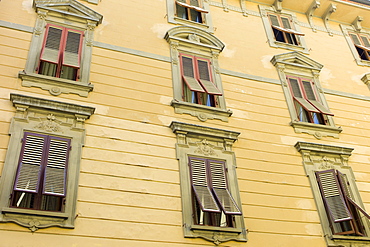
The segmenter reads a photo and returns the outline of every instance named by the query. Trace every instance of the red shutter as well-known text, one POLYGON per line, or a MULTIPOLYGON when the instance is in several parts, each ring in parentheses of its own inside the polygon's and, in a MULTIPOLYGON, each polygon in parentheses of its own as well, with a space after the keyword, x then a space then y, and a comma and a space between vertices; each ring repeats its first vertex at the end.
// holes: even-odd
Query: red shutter
POLYGON ((43 61, 52 62, 50 63, 58 64, 59 60, 61 45, 61 44, 63 29, 62 27, 54 26, 48 24, 47 27, 43 46, 40 59, 43 61))
POLYGON ((52 195, 65 196, 66 177, 67 173, 66 174, 67 169, 68 157, 70 146, 70 140, 68 139, 54 137, 50 136, 49 139, 49 145, 48 149, 47 162, 44 174, 44 180, 43 193, 52 195))
POLYGON ((195 78, 194 67, 194 62, 192 57, 185 56, 181 55, 182 72, 182 76, 184 81, 188 87, 191 91, 201 92, 203 93, 205 92, 203 88, 195 78))
POLYGON ((191 180, 194 193, 198 202, 200 206, 204 212, 221 212, 217 204, 215 199, 212 194, 208 186, 207 177, 206 160, 192 157, 189 157, 189 161, 191 170, 191 180))
POLYGON ((28 192, 37 193, 39 188, 40 172, 44 156, 45 144, 45 136, 26 132, 24 135, 22 150, 21 151, 19 165, 14 187, 14 190, 28 192))
POLYGON ((302 83, 304 87, 307 98, 312 105, 322 113, 324 114, 333 116, 334 114, 327 108, 318 101, 315 95, 315 92, 313 87, 310 81, 304 81, 303 79, 302 83))
POLYGON ((67 29, 64 53, 63 58, 63 65, 70 66, 75 68, 79 68, 80 66, 80 62, 82 39, 83 35, 82 32, 80 32, 76 30, 67 29))
POLYGON ((225 214, 240 215, 241 213, 235 201, 232 197, 227 187, 226 174, 225 165, 224 167, 224 162, 214 161, 209 161, 209 165, 211 176, 212 188, 215 195, 225 214))
POLYGON ((199 81, 202 85, 205 90, 208 94, 217 95, 222 95, 222 94, 211 80, 212 76, 211 77, 210 70, 209 61, 208 61, 197 59, 197 65, 198 71, 199 81))

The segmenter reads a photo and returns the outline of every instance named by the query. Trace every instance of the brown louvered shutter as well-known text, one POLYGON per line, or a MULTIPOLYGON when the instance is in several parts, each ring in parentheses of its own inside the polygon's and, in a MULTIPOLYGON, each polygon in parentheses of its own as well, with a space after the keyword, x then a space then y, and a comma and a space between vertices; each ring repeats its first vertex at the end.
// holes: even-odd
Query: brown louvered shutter
POLYGON ((275 26, 280 27, 279 21, 277 16, 273 15, 270 14, 269 17, 272 25, 275 26))
POLYGON ((310 103, 317 109, 322 113, 328 115, 333 115, 331 116, 335 115, 327 108, 318 101, 317 100, 315 95, 314 90, 310 81, 304 81, 304 80, 302 81, 305 91, 306 95, 310 103))
POLYGON ((193 59, 190 57, 185 56, 181 56, 182 66, 183 78, 186 84, 189 88, 192 91, 201 92, 205 92, 203 88, 195 78, 194 67, 193 63, 193 59))
POLYGON ((226 172, 225 167, 223 162, 211 161, 210 159, 209 164, 209 166, 211 175, 212 187, 214 193, 225 214, 239 215, 242 213, 241 212, 236 204, 234 199, 232 197, 227 187, 226 174, 226 172))
POLYGON ((301 90, 299 84, 298 80, 294 78, 288 78, 293 94, 295 100, 306 110, 310 112, 315 112, 319 113, 319 111, 314 107, 305 99, 303 98, 301 90))
POLYGON ((355 45, 361 45, 361 44, 360 40, 359 40, 357 35, 353 34, 350 34, 351 37, 355 45))
POLYGON ((207 177, 206 160, 192 157, 189 157, 190 168, 191 172, 191 180, 194 193, 198 202, 200 206, 204 212, 221 212, 208 186, 207 177))
POLYGON ((70 140, 68 139, 54 137, 50 136, 50 141, 49 141, 47 161, 44 178, 44 189, 43 193, 52 195, 65 196, 66 174, 68 159, 68 155, 70 147, 70 140))
POLYGON ((328 170, 324 171, 316 172, 316 176, 321 193, 323 201, 326 206, 327 211, 331 219, 336 223, 343 221, 351 220, 352 218, 344 199, 342 192, 339 186, 339 183, 336 176, 335 170, 328 170))
POLYGON ((21 152, 19 165, 15 183, 14 190, 19 191, 30 192, 37 193, 39 186, 40 172, 44 155, 45 145, 45 136, 26 132, 23 139, 23 144, 21 152))
POLYGON ((46 61, 53 63, 57 63, 59 62, 59 58, 61 42, 62 35, 63 31, 61 27, 51 26, 49 24, 47 31, 46 41, 44 42, 44 46, 42 51, 41 54, 41 60, 46 61))
POLYGON ((209 67, 209 63, 208 61, 200 60, 198 58, 197 62, 198 66, 199 79, 205 90, 208 94, 217 95, 222 95, 222 94, 214 84, 211 80, 211 77, 209 67))
POLYGON ((291 29, 290 20, 289 19, 285 17, 281 17, 282 23, 284 28, 289 29, 291 29))
POLYGON ((80 59, 82 34, 79 32, 72 30, 67 30, 67 35, 64 53, 63 61, 63 65, 74 67, 80 67, 80 59))

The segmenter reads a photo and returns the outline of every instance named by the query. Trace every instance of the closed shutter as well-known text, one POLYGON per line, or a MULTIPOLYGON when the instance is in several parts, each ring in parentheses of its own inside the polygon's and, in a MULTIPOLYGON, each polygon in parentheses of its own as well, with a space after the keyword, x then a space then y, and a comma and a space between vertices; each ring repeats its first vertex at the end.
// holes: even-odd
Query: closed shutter
POLYGON ((63 61, 63 65, 74 67, 80 67, 80 57, 81 49, 82 33, 80 33, 76 31, 68 30, 67 35, 65 47, 63 61))
POLYGON ((269 15, 270 19, 272 25, 275 26, 280 27, 279 21, 277 16, 273 15, 269 15))
POLYGON ((41 53, 41 60, 53 63, 58 63, 59 59, 60 49, 63 30, 61 27, 59 27, 48 25, 46 36, 43 49, 41 53))
POLYGON ((317 109, 322 113, 328 115, 333 115, 331 116, 335 115, 327 108, 318 101, 317 101, 314 90, 310 81, 302 81, 302 83, 304 87, 306 95, 310 103, 317 109))
POLYGON ((222 94, 214 84, 211 80, 211 77, 209 67, 209 63, 208 61, 200 60, 198 58, 197 63, 198 67, 199 79, 205 90, 208 94, 217 95, 222 95, 222 94))
POLYGON ((193 58, 185 56, 181 56, 182 65, 183 79, 184 81, 191 91, 201 92, 203 93, 205 92, 203 88, 195 78, 194 67, 193 62, 193 58))
POLYGON ((202 159, 198 159, 191 157, 189 157, 190 166, 191 170, 191 180, 194 193, 198 202, 200 206, 204 212, 221 212, 217 204, 215 199, 212 194, 208 186, 207 177, 206 160, 202 159))
POLYGON ((290 83, 290 84, 293 94, 294 99, 306 110, 310 112, 313 112, 320 113, 318 109, 317 109, 313 106, 305 99, 303 97, 299 84, 298 80, 293 78, 288 78, 288 80, 290 83))
POLYGON ((48 152, 47 162, 45 170, 44 181, 44 189, 43 193, 52 195, 65 196, 66 172, 67 169, 68 155, 70 147, 70 140, 61 138, 54 137, 50 137, 48 152))
POLYGON ((318 183, 325 206, 326 204, 327 211, 331 219, 336 223, 343 221, 351 220, 352 217, 344 200, 344 198, 337 179, 336 176, 335 170, 327 170, 325 171, 316 172, 316 175, 318 183))
POLYGON ((241 212, 236 204, 234 199, 232 197, 227 187, 226 174, 224 163, 213 161, 209 161, 210 172, 211 174, 212 188, 215 195, 225 214, 239 215, 242 213, 241 212))
POLYGON ((29 133, 25 133, 23 143, 18 170, 15 183, 14 190, 19 191, 38 193, 40 173, 43 157, 45 146, 45 136, 29 133))

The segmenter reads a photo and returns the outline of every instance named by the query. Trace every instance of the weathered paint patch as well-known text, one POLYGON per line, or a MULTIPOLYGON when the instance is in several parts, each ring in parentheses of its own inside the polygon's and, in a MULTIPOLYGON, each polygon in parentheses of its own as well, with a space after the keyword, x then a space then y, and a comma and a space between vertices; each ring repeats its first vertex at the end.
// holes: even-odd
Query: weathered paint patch
POLYGON ((274 69, 274 67, 271 62, 270 62, 273 56, 274 55, 264 55, 266 56, 262 56, 261 61, 263 65, 264 68, 269 69, 274 69))
POLYGON ((156 36, 161 39, 163 39, 167 31, 173 27, 172 25, 168 24, 156 23, 158 24, 154 24, 151 28, 152 32, 158 35, 156 36))

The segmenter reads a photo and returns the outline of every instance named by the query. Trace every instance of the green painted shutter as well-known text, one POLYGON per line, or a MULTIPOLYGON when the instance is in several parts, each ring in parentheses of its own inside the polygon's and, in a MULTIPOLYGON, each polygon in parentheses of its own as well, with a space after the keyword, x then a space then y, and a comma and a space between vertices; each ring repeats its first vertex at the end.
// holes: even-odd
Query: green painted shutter
POLYGON ((217 95, 222 95, 222 94, 214 84, 211 80, 210 70, 209 69, 209 65, 208 61, 200 60, 198 58, 197 62, 198 66, 199 79, 205 90, 208 94, 217 95))
POLYGON ((212 187, 214 193, 225 214, 241 215, 241 212, 236 204, 235 200, 232 197, 227 187, 226 175, 226 171, 223 162, 209 161, 209 166, 211 175, 212 187))
POLYGON ((328 170, 324 171, 316 172, 316 176, 321 193, 323 201, 326 206, 327 211, 331 219, 336 223, 343 221, 351 220, 352 218, 344 199, 339 183, 336 176, 335 170, 328 170))
POLYGON ((70 30, 67 31, 67 36, 64 53, 63 61, 63 65, 74 67, 80 67, 80 47, 82 37, 81 33, 70 30))
POLYGON ((43 193, 46 194, 65 196, 66 174, 68 158, 68 155, 70 147, 70 140, 61 138, 53 137, 51 135, 50 139, 48 151, 47 164, 45 169, 44 182, 44 189, 43 193))
POLYGON ((20 157, 20 161, 17 174, 14 190, 19 191, 30 192, 37 193, 39 186, 40 172, 43 160, 43 155, 45 147, 45 136, 32 134, 30 133, 25 133, 23 141, 23 145, 20 157))
POLYGON ((202 92, 204 93, 205 92, 203 88, 195 78, 194 72, 193 59, 189 57, 183 56, 181 56, 183 77, 184 82, 185 82, 191 91, 202 92))
POLYGON ((63 31, 62 28, 51 26, 49 26, 47 33, 46 42, 45 42, 43 50, 41 54, 41 60, 50 62, 54 63, 58 63, 59 61, 60 45, 63 31))

